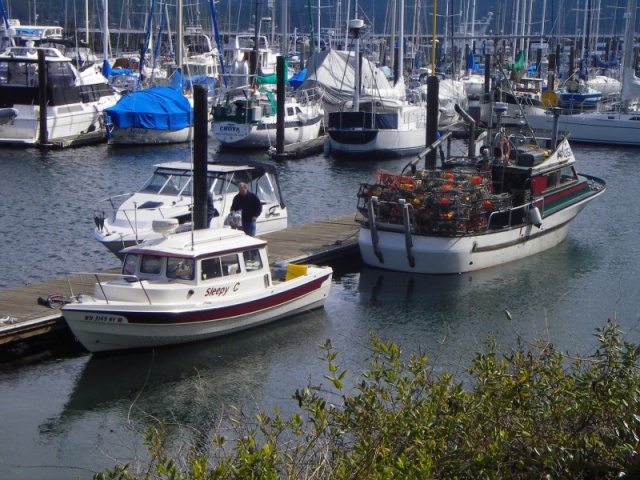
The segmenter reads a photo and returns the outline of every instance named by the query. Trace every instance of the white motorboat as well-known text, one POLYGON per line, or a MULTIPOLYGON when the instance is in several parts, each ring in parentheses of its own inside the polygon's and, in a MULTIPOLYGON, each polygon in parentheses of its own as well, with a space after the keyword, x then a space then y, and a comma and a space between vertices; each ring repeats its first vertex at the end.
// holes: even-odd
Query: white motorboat
POLYGON ((328 295, 333 272, 331 268, 302 265, 289 265, 284 280, 271 273, 267 256, 267 245, 265 241, 245 235, 242 231, 229 229, 207 229, 171 234, 179 222, 173 220, 156 222, 164 236, 126 249, 121 275, 76 274, 69 277, 90 275, 95 285, 90 293, 72 294, 72 302, 65 305, 62 310, 65 319, 74 336, 92 353, 135 348, 148 348, 196 341, 228 334, 322 307, 328 295))
POLYGON ((570 224, 585 206, 605 191, 605 181, 591 176, 578 174, 575 169, 575 158, 567 140, 563 138, 555 149, 532 145, 520 135, 507 136, 501 132, 496 137, 492 146, 484 146, 481 158, 449 158, 438 168, 427 168, 397 175, 379 171, 375 184, 361 185, 358 208, 360 222, 359 245, 363 263, 370 266, 397 271, 436 274, 456 274, 496 266, 541 252, 558 244, 567 237, 570 224))
POLYGON ((106 129, 102 120, 102 111, 116 103, 119 97, 108 83, 95 63, 80 70, 73 65, 72 60, 53 47, 36 47, 30 42, 24 46, 9 47, 0 57, 0 108, 12 108, 16 114, 9 122, 0 122, 0 144, 35 146, 42 144, 63 147, 105 141, 106 129), (46 76, 39 75, 39 62, 43 62, 46 67, 46 76), (46 132, 40 132, 40 126, 46 124, 46 132))
MULTIPOLYGON (((153 174, 137 192, 118 195, 100 201, 93 211, 95 223, 94 238, 119 257, 122 249, 160 235, 153 231, 153 221, 158 219, 177 218, 181 229, 192 229, 193 192, 192 165, 187 162, 169 162, 156 165, 153 174)), ((257 235, 263 234, 287 228, 287 211, 280 189, 277 172, 273 166, 257 162, 227 162, 223 164, 209 163, 207 169, 207 183, 214 200, 214 206, 220 214, 211 221, 210 228, 221 228, 230 211, 232 201, 237 192, 238 183, 247 183, 249 189, 259 197, 264 208, 257 222, 257 235)))

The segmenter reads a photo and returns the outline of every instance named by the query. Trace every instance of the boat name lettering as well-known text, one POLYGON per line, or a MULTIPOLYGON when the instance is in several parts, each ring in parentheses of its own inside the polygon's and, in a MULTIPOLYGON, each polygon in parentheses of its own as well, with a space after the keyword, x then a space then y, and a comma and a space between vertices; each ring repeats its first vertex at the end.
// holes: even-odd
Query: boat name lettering
POLYGON ((239 128, 236 126, 222 126, 221 125, 220 130, 226 132, 230 131, 235 132, 239 132, 239 128))
POLYGON ((205 293, 205 297, 212 296, 225 296, 228 291, 230 287, 226 286, 228 287, 212 287, 207 289, 205 293))
POLYGON ((84 315, 84 321, 106 322, 107 323, 123 323, 125 319, 121 316, 107 315, 84 315))
POLYGON ((233 290, 234 292, 238 290, 240 285, 240 282, 239 282, 235 284, 233 288, 233 290))

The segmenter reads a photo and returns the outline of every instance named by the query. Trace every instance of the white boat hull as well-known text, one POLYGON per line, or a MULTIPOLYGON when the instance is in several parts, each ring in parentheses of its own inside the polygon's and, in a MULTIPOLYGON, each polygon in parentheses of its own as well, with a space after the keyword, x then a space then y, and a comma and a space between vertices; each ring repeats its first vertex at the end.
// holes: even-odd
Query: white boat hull
MULTIPOLYGON (((82 144, 99 142, 106 140, 106 129, 102 120, 101 111, 115 104, 118 98, 114 95, 105 97, 94 103, 82 103, 47 107, 47 139, 48 143, 64 147, 82 144)), ((13 106, 17 113, 15 117, 9 122, 0 124, 0 144, 34 146, 40 142, 39 114, 40 110, 37 105, 21 105, 17 104, 13 106)))
POLYGON ((72 303, 64 306, 64 316, 73 334, 91 353, 126 349, 156 347, 197 341, 220 336, 251 328, 307 311, 322 307, 329 293, 332 275, 330 269, 310 267, 307 275, 273 285, 258 294, 239 296, 225 301, 197 302, 192 300, 205 293, 198 290, 190 298, 190 304, 177 302, 167 304, 151 305, 143 303, 94 301, 87 303, 72 303), (144 317, 146 323, 135 323, 131 320, 144 317))
POLYGON ((131 128, 113 128, 108 143, 114 145, 149 145, 160 144, 183 143, 193 140, 193 127, 191 126, 186 128, 173 130, 157 130, 133 127, 131 128))
MULTIPOLYGON (((213 127, 213 134, 223 145, 234 148, 253 149, 267 149, 276 145, 276 121, 256 124, 251 123, 243 124, 232 122, 214 122, 213 127)), ((308 141, 317 138, 319 135, 321 123, 321 118, 319 117, 312 123, 293 122, 285 124, 284 133, 284 141, 285 145, 308 141)))
POLYGON ((359 243, 363 264, 379 268, 389 268, 397 271, 432 274, 454 274, 468 272, 496 266, 542 252, 557 245, 566 239, 571 222, 578 214, 595 195, 544 218, 540 229, 531 224, 515 228, 482 234, 458 236, 427 236, 413 235, 411 239, 413 244, 409 253, 406 246, 405 233, 377 230, 378 243, 377 248, 381 255, 382 259, 377 256, 370 228, 361 228, 359 235, 359 243), (412 268, 409 259, 411 254, 415 262, 412 268))
MULTIPOLYGON (((603 144, 636 146, 640 145, 640 115, 632 114, 608 113, 596 113, 568 115, 559 115, 558 131, 569 133, 572 142, 596 143, 603 144)), ((532 115, 527 117, 528 122, 532 129, 547 130, 553 130, 553 115, 546 114, 544 115, 532 115)))
MULTIPOLYGON (((391 158, 409 156, 422 152, 426 147, 426 127, 418 127, 411 130, 379 130, 375 133, 375 137, 368 141, 360 143, 361 142, 347 143, 346 141, 336 140, 336 136, 329 132, 329 142, 331 154, 339 158, 361 157, 365 156, 370 157, 380 157, 391 158)), ((356 131, 349 132, 349 137, 354 140, 364 135, 368 132, 356 131)))

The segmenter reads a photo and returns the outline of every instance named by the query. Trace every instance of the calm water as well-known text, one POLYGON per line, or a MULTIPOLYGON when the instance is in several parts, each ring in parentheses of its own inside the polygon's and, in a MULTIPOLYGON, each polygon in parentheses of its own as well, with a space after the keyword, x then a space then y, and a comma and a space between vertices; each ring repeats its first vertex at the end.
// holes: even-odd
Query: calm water
MULTIPOLYGON (((139 431, 158 416, 201 430, 202 441, 211 418, 230 405, 242 406, 243 410, 282 408, 286 413, 296 409, 289 395, 309 382, 321 382, 325 371, 317 346, 330 339, 340 352, 341 363, 355 376, 367 368, 369 331, 400 344, 404 352, 427 352, 439 369, 461 371, 490 334, 506 348, 518 334, 528 339, 550 337, 557 348, 586 354, 594 345, 593 332, 609 318, 616 318, 632 342, 639 342, 640 281, 640 230, 635 193, 640 191, 640 150, 574 146, 580 171, 605 178, 609 191, 585 209, 572 226, 568 240, 551 251, 506 266, 466 275, 437 277, 378 272, 366 269, 337 276, 325 309, 253 331, 198 344, 97 358, 82 354, 53 360, 0 366, 0 416, 3 420, 0 441, 0 478, 23 479, 90 478, 95 471, 135 460, 144 454, 139 431), (510 311, 514 321, 507 321, 504 310, 510 311)), ((41 152, 3 149, 0 153, 0 289, 63 275, 66 271, 91 270, 118 266, 116 259, 92 239, 92 205, 100 198, 137 189, 150 174, 153 163, 192 157, 186 146, 121 150, 99 146, 65 151, 41 152)), ((278 164, 292 225, 353 213, 358 183, 371 180, 378 167, 398 172, 406 160, 370 164, 341 162, 320 156, 278 164)), ((210 146, 211 155, 219 155, 215 145, 210 146)), ((260 158, 260 154, 249 154, 246 159, 260 158)))

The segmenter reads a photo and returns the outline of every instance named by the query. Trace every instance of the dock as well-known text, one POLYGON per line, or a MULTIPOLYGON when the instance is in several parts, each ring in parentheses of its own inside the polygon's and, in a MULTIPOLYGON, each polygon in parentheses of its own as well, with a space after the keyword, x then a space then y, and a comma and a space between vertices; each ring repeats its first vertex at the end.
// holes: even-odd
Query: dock
POLYGON ((293 159, 299 159, 314 155, 322 154, 324 150, 324 143, 328 136, 329 135, 322 135, 314 139, 305 142, 301 142, 285 145, 283 153, 277 153, 274 147, 269 152, 269 156, 274 159, 278 160, 293 159))
MULTIPOLYGON (((25 342, 61 331, 67 331, 67 327, 60 310, 47 305, 46 299, 53 295, 70 297, 72 291, 77 294, 88 289, 87 285, 70 285, 66 277, 32 284, 0 290, 0 349, 19 342, 25 342)), ((260 236, 268 242, 268 251, 271 263, 304 263, 327 264, 359 255, 357 239, 359 227, 354 214, 298 226, 260 236)))

